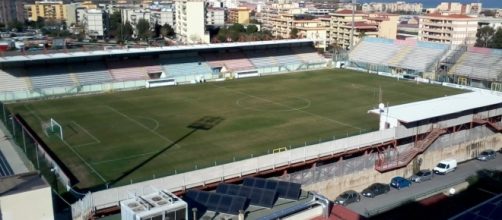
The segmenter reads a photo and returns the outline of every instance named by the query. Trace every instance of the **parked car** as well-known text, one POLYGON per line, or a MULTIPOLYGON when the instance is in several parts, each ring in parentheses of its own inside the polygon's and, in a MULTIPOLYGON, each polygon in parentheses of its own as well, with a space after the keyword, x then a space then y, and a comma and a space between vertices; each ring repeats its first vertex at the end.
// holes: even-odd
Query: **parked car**
POLYGON ((496 156, 496 152, 492 150, 484 150, 486 151, 482 151, 477 157, 478 160, 485 161, 493 159, 495 159, 496 156))
POLYGON ((339 195, 335 200, 335 204, 337 204, 345 206, 352 203, 357 202, 359 202, 361 198, 360 194, 353 190, 349 190, 339 195))
POLYGON ((379 183, 375 183, 366 188, 361 192, 362 195, 366 197, 373 198, 376 196, 383 194, 384 194, 390 191, 390 186, 387 184, 379 183))
POLYGON ((447 159, 439 162, 433 169, 434 173, 437 174, 446 174, 453 171, 457 168, 457 161, 454 159, 447 159))
POLYGON ((430 180, 433 178, 433 172, 431 170, 427 169, 423 170, 421 170, 414 175, 410 177, 410 180, 414 182, 420 182, 430 180))
POLYGON ((410 187, 412 184, 413 183, 409 180, 403 177, 399 176, 392 178, 390 185, 395 188, 398 189, 404 188, 406 187, 410 187))

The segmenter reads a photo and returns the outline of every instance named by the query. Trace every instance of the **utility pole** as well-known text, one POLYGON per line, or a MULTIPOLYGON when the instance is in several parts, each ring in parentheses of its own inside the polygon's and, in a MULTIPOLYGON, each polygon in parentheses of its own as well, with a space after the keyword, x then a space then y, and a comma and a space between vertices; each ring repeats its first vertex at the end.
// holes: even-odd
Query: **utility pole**
POLYGON ((352 0, 352 26, 350 36, 350 41, 348 49, 351 50, 353 46, 354 40, 354 35, 355 23, 354 25, 355 21, 355 11, 357 7, 356 6, 356 1, 358 0, 352 0))

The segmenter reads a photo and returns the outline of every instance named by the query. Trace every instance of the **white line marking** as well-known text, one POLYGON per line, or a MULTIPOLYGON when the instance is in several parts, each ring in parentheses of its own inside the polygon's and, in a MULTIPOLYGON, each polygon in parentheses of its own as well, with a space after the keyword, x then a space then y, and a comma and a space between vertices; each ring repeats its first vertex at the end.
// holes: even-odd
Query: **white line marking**
POLYGON ((136 118, 145 119, 149 121, 151 121, 155 123, 155 125, 153 129, 151 130, 155 130, 154 131, 158 129, 160 125, 160 123, 156 120, 152 118, 143 116, 135 116, 136 118))
MULTIPOLYGON (((151 129, 134 119, 125 114, 110 106, 103 106, 126 118, 143 128, 155 135, 164 140, 168 142, 169 143, 173 143, 175 142, 166 137, 160 134, 154 130, 151 129)), ((177 144, 174 144, 179 147, 181 147, 177 144)))
MULTIPOLYGON (((248 94, 247 93, 232 89, 225 87, 221 87, 214 84, 210 84, 214 86, 214 87, 221 88, 234 92, 235 93, 236 93, 248 96, 254 98, 260 99, 264 101, 270 102, 270 103, 282 106, 290 109, 294 109, 294 108, 291 107, 287 105, 277 102, 264 98, 261 97, 248 94)), ((302 112, 313 116, 322 118, 335 123, 338 124, 348 127, 354 128, 357 129, 362 130, 362 128, 355 126, 339 121, 323 116, 299 109, 295 109, 295 110, 296 111, 302 112)))
POLYGON ((107 183, 107 182, 102 175, 87 162, 72 146, 62 139, 62 141, 76 156, 90 169, 104 182, 102 183, 107 183))
MULTIPOLYGON (((98 172, 84 159, 83 158, 72 146, 62 139, 61 139, 64 144, 83 162, 86 166, 100 178, 103 182, 103 183, 107 183, 107 182, 99 172, 98 172)), ((29 105, 25 104, 24 103, 25 108, 30 111, 30 113, 34 115, 42 124, 43 122, 43 121, 34 110, 27 106, 29 105)))
POLYGON ((74 121, 71 121, 71 123, 72 123, 79 127, 80 128, 92 138, 98 143, 102 143, 101 142, 98 138, 93 135, 86 129, 81 126, 81 125, 74 121))
POLYGON ((118 161, 131 159, 139 157, 141 157, 153 154, 159 152, 157 151, 152 151, 154 152, 150 152, 142 154, 133 155, 126 157, 114 159, 100 161, 94 162, 92 162, 93 165, 97 165, 105 163, 115 162, 118 161))

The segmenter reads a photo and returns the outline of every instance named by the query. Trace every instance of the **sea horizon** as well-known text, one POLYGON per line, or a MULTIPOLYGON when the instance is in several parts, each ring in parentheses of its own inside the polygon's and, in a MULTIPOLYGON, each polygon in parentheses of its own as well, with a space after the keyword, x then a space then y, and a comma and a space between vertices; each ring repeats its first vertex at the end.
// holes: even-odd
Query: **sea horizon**
POLYGON ((390 3, 400 1, 404 1, 408 3, 422 3, 424 8, 431 8, 435 7, 442 2, 460 2, 465 4, 466 3, 474 3, 481 2, 483 8, 502 8, 502 0, 449 0, 451 1, 445 0, 357 0, 358 3, 380 2, 385 3, 390 3))

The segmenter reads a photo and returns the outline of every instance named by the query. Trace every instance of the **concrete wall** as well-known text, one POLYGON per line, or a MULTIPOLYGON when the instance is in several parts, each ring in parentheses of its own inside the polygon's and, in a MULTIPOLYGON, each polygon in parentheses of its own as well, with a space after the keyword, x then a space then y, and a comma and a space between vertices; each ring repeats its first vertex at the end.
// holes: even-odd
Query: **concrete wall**
POLYGON ((403 176, 408 177, 413 174, 413 168, 418 158, 422 158, 420 169, 432 169, 441 159, 453 158, 460 162, 474 158, 482 151, 486 149, 498 149, 502 147, 502 134, 491 132, 487 127, 480 127, 469 131, 458 132, 454 134, 444 135, 433 144, 424 154, 420 155, 406 167, 396 170, 384 173, 380 173, 373 168, 360 170, 356 170, 352 173, 346 174, 342 176, 336 176, 330 179, 310 184, 303 184, 303 190, 315 191, 326 196, 330 199, 333 199, 341 193, 350 189, 360 191, 375 182, 388 183, 393 176, 403 176))
POLYGON ((49 186, 44 188, 38 189, 6 196, 0 197, 1 215, 0 219, 7 220, 29 219, 46 220, 52 220, 54 219, 52 198, 51 189, 49 186))

